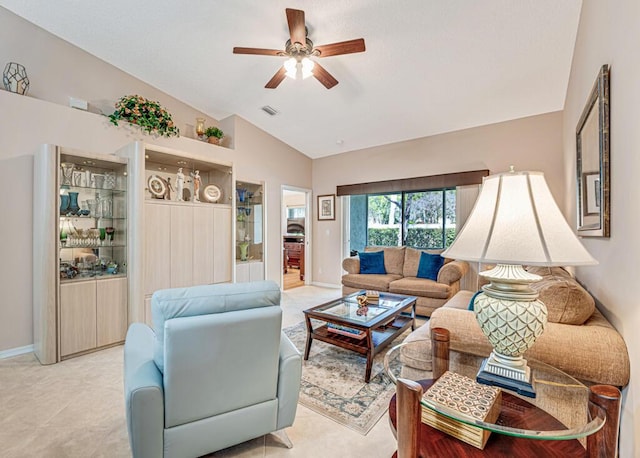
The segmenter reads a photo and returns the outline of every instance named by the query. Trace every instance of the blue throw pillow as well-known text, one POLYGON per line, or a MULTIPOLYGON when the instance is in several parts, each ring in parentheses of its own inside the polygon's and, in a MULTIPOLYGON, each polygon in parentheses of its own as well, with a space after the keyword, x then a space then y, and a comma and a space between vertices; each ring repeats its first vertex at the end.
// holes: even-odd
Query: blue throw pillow
POLYGON ((474 303, 476 298, 479 294, 483 292, 483 290, 480 290, 475 293, 474 294, 470 300, 468 307, 468 310, 473 311, 474 311, 474 303))
POLYGON ((418 268, 417 277, 422 278, 430 279, 436 281, 440 269, 444 263, 444 258, 439 255, 434 255, 423 251, 421 254, 418 268))
POLYGON ((360 264, 360 274, 386 274, 384 263, 384 251, 378 251, 374 252, 359 252, 360 264))

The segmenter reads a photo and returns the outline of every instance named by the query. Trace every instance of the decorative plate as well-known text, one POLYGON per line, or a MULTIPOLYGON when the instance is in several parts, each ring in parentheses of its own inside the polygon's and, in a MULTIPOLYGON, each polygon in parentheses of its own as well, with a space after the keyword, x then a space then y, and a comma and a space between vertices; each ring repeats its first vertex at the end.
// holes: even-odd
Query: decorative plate
POLYGON ((213 203, 217 202, 222 197, 222 193, 219 187, 213 184, 205 186, 203 191, 204 199, 209 202, 213 203))
POLYGON ((167 187, 166 183, 163 179, 156 175, 151 175, 148 180, 148 189, 154 198, 164 198, 166 191, 167 187))

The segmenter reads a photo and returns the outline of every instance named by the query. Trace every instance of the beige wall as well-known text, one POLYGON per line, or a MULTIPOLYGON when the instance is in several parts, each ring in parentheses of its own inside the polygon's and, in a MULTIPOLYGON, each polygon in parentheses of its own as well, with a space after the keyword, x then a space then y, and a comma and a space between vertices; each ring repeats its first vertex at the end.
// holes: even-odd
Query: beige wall
POLYGON ((0 7, 0 28, 3 32, 0 42, 0 63, 3 69, 6 62, 15 61, 25 66, 30 81, 29 96, 63 105, 68 106, 70 96, 89 102, 89 110, 98 113, 111 114, 114 110, 114 102, 124 95, 139 94, 151 100, 158 100, 172 115, 183 136, 194 137, 195 117, 204 117, 207 121, 207 125, 218 125, 217 121, 155 88, 78 48, 17 16, 4 8, 0 7))
POLYGON ((640 447, 634 438, 640 438, 640 309, 637 291, 633 290, 638 281, 638 260, 640 256, 640 239, 637 234, 640 223, 638 174, 640 170, 640 131, 638 124, 640 117, 640 63, 636 44, 640 42, 640 2, 633 0, 604 2, 597 0, 584 0, 563 117, 566 207, 573 225, 576 219, 575 190, 575 172, 576 164, 575 129, 589 93, 601 66, 608 63, 611 67, 610 93, 611 145, 611 238, 582 238, 584 245, 599 262, 599 266, 577 269, 576 274, 602 303, 606 314, 624 337, 631 358, 631 384, 623 393, 624 399, 621 432, 621 457, 640 456, 640 447))
POLYGON ((121 95, 133 92, 158 100, 171 111, 175 122, 181 127, 193 122, 201 113, 62 41, 0 8, 0 30, 4 31, 0 44, 0 63, 16 61, 25 65, 31 81, 29 96, 25 97, 0 90, 0 169, 4 194, 0 202, 0 240, 4 240, 0 268, 0 352, 32 344, 32 220, 33 154, 41 143, 50 143, 97 153, 111 153, 129 143, 138 140, 223 161, 234 162, 237 179, 266 182, 267 254, 267 278, 280 282, 281 277, 280 206, 280 188, 284 184, 310 188, 312 160, 239 117, 232 116, 220 122, 224 130, 233 133, 235 149, 220 148, 184 136, 168 139, 143 135, 136 129, 112 126, 106 117, 69 108, 67 104, 67 94, 93 101, 108 97, 112 102, 121 95))
MULTIPOLYGON (((313 161, 313 196, 336 193, 336 185, 341 185, 482 169, 489 169, 492 173, 506 171, 513 164, 517 170, 538 170, 544 172, 553 195, 558 202, 564 191, 564 176, 562 156, 562 113, 552 113, 398 143, 318 159, 313 161)), ((342 259, 341 246, 341 203, 339 198, 336 202, 336 221, 319 221, 314 216, 313 277, 314 282, 339 285, 341 273, 339 267, 342 259)))

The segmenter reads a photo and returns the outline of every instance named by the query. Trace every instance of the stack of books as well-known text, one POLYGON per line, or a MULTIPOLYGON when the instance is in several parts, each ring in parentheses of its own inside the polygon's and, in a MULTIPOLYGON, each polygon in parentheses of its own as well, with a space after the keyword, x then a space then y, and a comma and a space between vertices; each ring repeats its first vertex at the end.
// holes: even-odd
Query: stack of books
POLYGON ((365 295, 367 299, 368 303, 375 303, 379 301, 379 293, 378 291, 370 290, 366 290, 365 295))
POLYGON ((358 339, 363 339, 366 335, 366 333, 357 329, 352 328, 342 325, 331 323, 327 323, 327 330, 334 333, 358 339))
MULTIPOLYGON (((490 423, 496 421, 500 413, 501 407, 501 388, 480 384, 469 378, 462 375, 447 371, 424 393, 423 398, 424 402, 437 408, 449 409, 454 416, 463 417, 471 421, 477 420, 490 423)), ((464 422, 455 420, 423 405, 422 410, 422 422, 480 449, 484 448, 491 432, 464 422)))

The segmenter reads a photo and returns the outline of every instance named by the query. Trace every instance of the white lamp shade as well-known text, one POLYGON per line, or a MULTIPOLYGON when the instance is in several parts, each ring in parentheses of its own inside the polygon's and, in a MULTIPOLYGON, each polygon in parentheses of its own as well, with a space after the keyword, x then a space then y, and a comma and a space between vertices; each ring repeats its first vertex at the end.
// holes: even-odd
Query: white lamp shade
POLYGON ((482 188, 473 210, 466 223, 452 244, 442 255, 448 258, 489 263, 546 266, 591 265, 598 263, 586 250, 575 235, 557 206, 541 172, 509 172, 484 177, 482 188))

